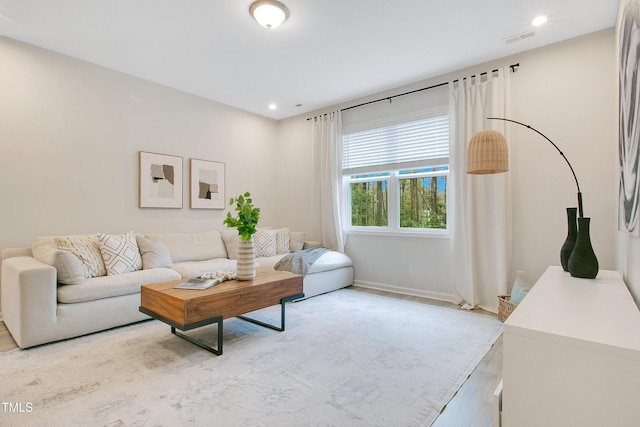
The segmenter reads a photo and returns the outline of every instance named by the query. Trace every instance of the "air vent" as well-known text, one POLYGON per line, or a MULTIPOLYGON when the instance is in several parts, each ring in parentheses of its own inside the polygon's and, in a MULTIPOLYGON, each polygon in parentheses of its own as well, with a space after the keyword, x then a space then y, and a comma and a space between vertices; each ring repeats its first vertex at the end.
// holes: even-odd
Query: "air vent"
POLYGON ((530 32, 526 32, 512 36, 508 37, 509 38, 504 39, 507 44, 510 44, 535 36, 535 32, 533 31, 528 31, 530 32))

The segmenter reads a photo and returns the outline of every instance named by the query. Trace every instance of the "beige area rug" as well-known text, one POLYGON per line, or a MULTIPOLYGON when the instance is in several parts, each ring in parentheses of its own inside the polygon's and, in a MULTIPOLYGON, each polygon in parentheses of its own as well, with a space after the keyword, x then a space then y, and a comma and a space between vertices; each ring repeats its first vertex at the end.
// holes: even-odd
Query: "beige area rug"
MULTIPOLYGON (((234 318, 226 320, 224 326, 224 354, 218 357, 170 333, 169 326, 154 320, 28 350, 18 350, 0 355, 0 383, 4 402, 12 403, 14 411, 0 411, 0 425, 59 426, 85 425, 134 426, 140 425, 283 426, 429 426, 500 335, 503 326, 495 317, 377 295, 351 289, 344 289, 286 306, 286 331, 278 332, 234 318)), ((274 323, 279 323, 279 305, 253 315, 274 323)), ((215 328, 210 326, 188 332, 214 343, 215 328)))

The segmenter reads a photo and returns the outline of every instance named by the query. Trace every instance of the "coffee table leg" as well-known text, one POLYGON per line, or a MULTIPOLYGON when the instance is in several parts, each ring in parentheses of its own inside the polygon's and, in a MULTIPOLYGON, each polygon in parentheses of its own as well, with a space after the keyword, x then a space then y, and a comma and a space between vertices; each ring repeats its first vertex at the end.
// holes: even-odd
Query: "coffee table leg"
POLYGON ((210 346, 206 344, 201 341, 194 338, 181 333, 177 331, 175 326, 171 326, 171 333, 192 343, 204 349, 213 353, 218 356, 223 354, 223 317, 219 316, 214 318, 212 322, 217 324, 217 349, 210 346))
POLYGON ((303 298, 305 294, 300 294, 292 296, 281 299, 281 319, 280 326, 277 326, 267 323, 251 318, 244 316, 237 316, 237 318, 259 325, 265 327, 278 331, 285 331, 285 306, 286 302, 292 301, 298 299, 303 298))

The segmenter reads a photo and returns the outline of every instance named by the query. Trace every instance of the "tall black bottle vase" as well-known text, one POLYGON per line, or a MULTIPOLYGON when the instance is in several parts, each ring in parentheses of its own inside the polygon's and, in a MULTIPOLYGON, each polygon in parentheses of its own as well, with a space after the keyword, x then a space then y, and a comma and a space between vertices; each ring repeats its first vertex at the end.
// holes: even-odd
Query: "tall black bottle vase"
POLYGON ((594 279, 598 273, 599 267, 597 258, 593 250, 590 238, 590 218, 580 217, 578 220, 578 234, 574 248, 569 259, 569 271, 571 276, 581 278, 594 279))
POLYGON ((567 217, 568 229, 567 236, 562 246, 560 253, 561 264, 564 270, 565 271, 569 271, 569 259, 574 248, 576 241, 578 233, 577 228, 577 208, 573 207, 567 209, 567 217))

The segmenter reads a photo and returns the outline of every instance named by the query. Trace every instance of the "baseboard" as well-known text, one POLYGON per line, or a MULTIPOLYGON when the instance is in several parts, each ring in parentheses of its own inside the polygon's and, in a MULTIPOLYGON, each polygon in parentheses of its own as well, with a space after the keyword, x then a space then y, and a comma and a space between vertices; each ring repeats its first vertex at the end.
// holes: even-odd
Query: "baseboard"
POLYGON ((365 281, 355 280, 353 285, 361 287, 406 295, 421 297, 454 303, 455 303, 454 295, 436 292, 426 291, 391 285, 365 281))

